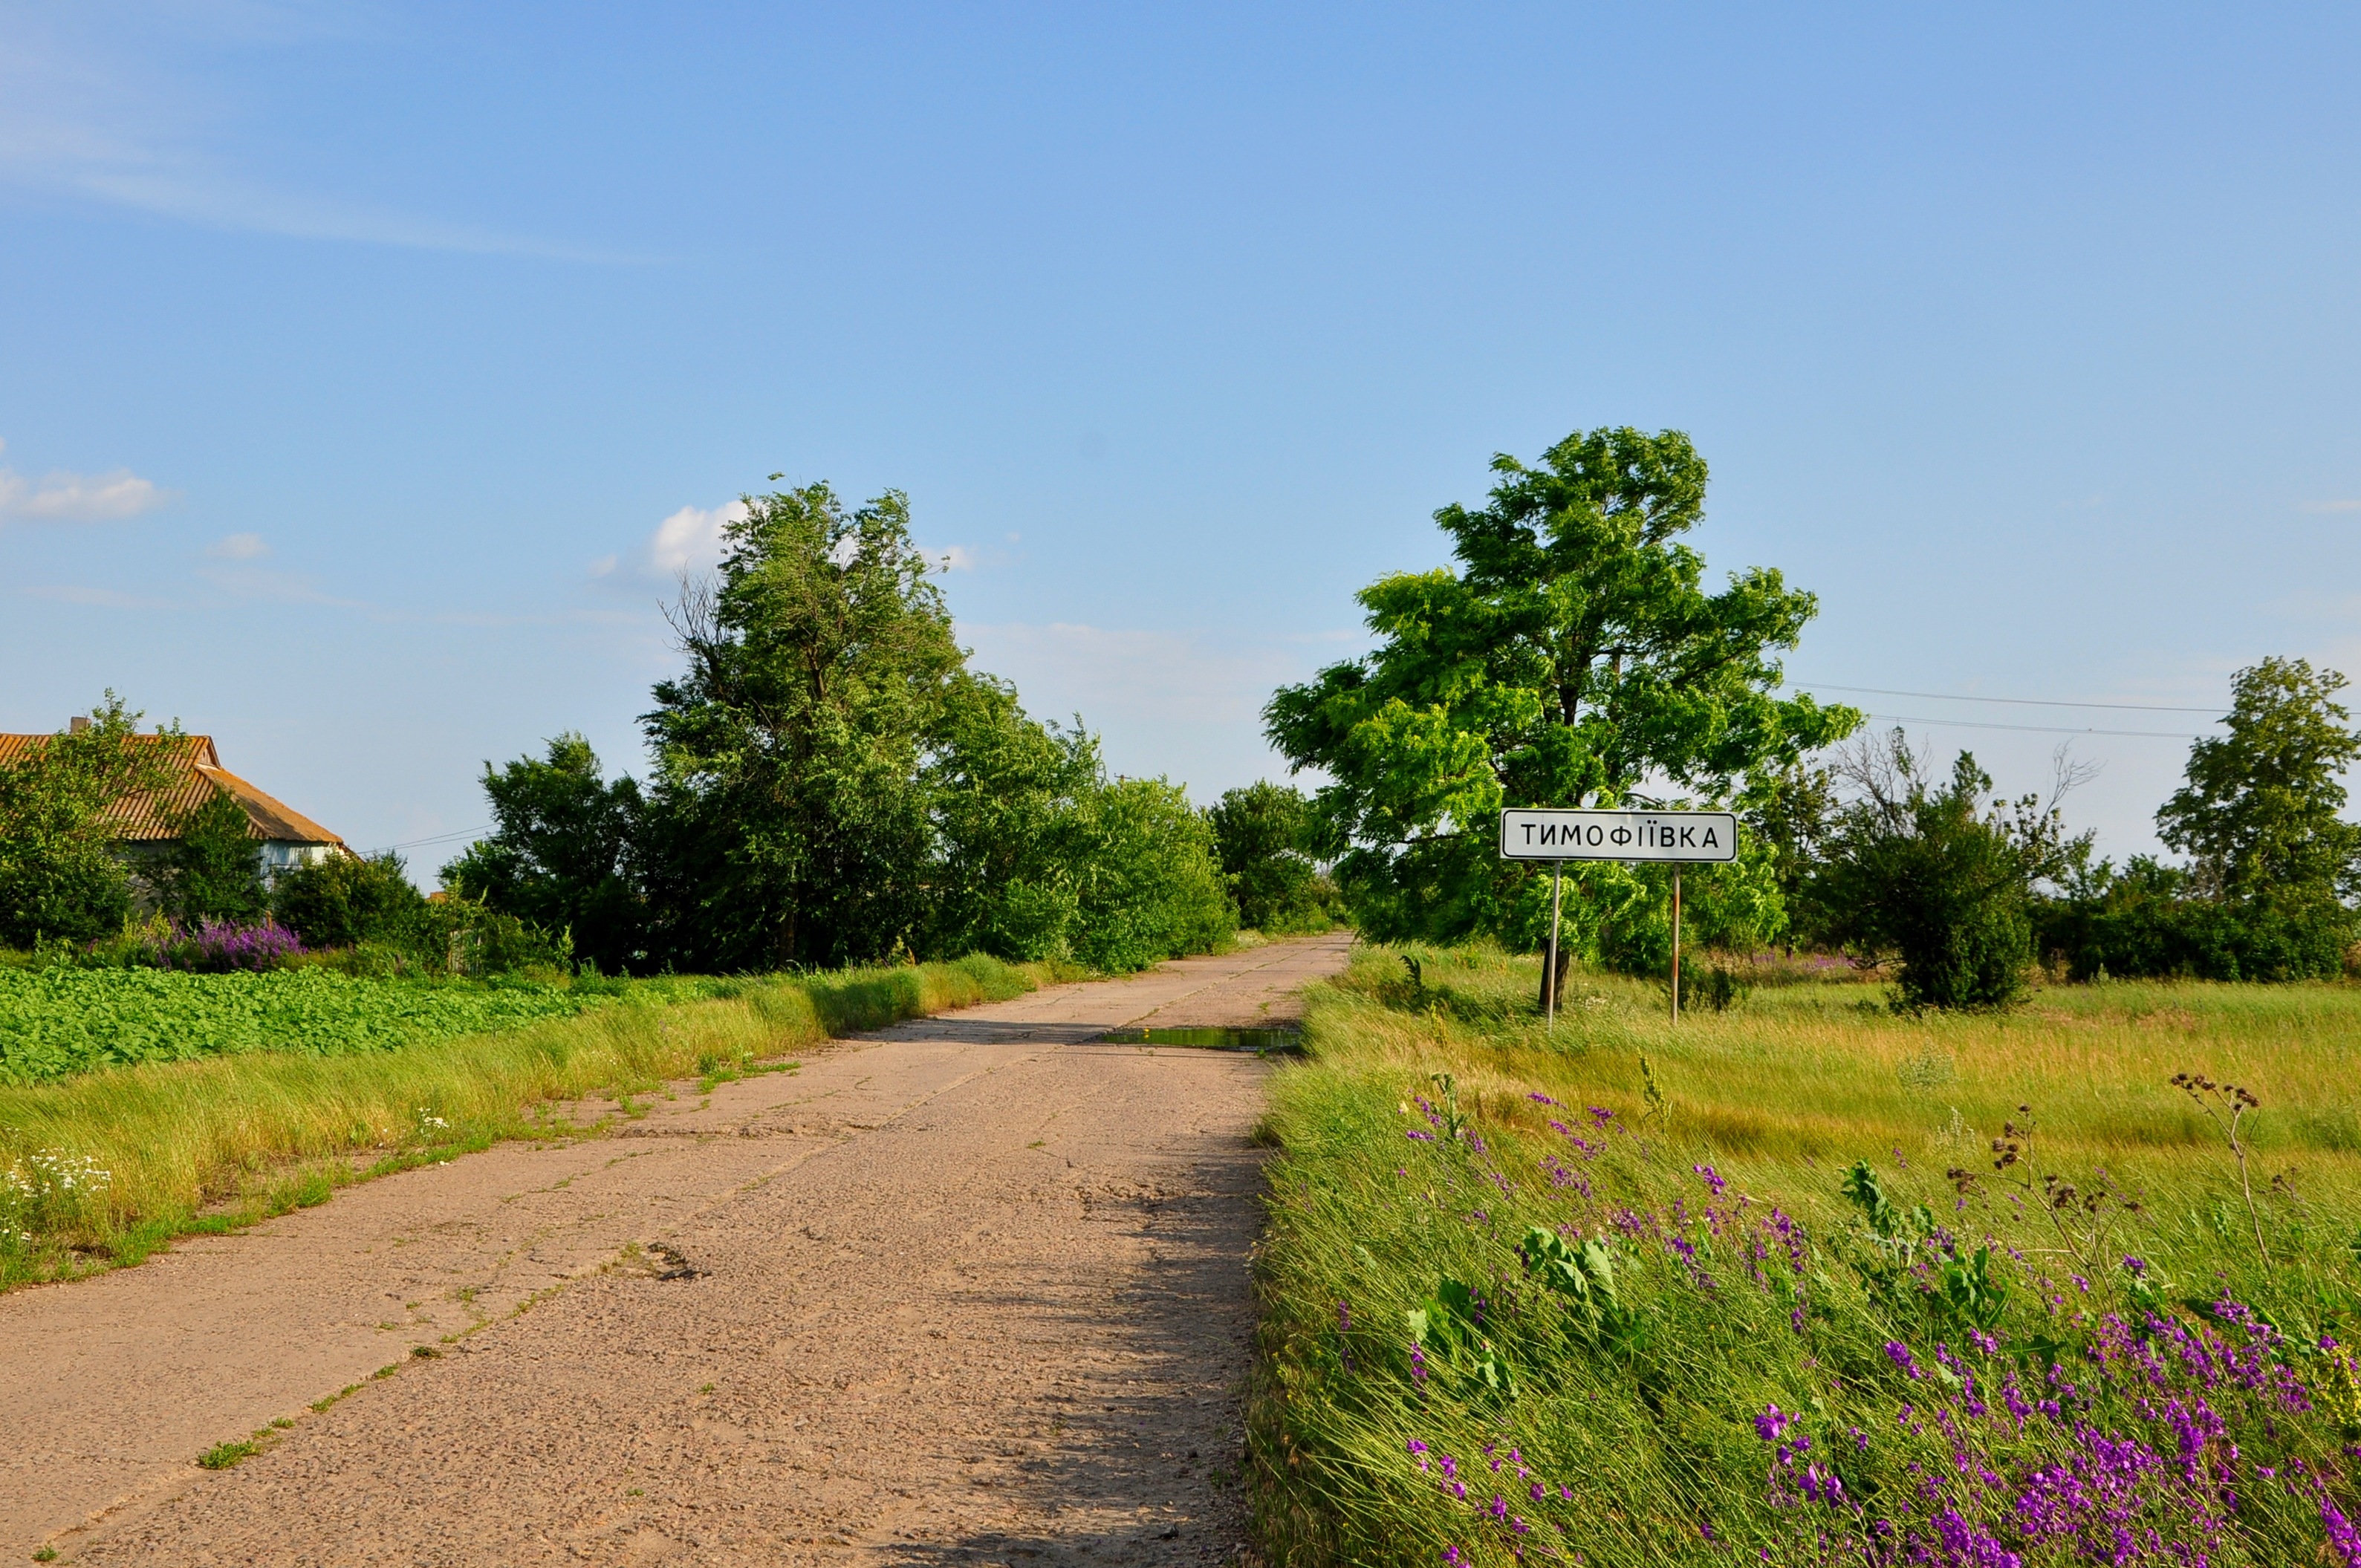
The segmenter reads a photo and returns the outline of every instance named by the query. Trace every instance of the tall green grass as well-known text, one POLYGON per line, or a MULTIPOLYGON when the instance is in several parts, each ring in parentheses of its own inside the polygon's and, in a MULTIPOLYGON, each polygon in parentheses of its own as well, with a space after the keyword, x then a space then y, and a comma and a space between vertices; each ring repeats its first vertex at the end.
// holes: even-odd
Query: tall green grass
POLYGON ((482 1035, 356 1054, 258 1051, 95 1071, 51 1084, 0 1087, 0 1286, 61 1277, 140 1258, 177 1234, 229 1227, 325 1197, 334 1186, 516 1137, 572 1137, 583 1131, 554 1118, 552 1104, 601 1093, 647 1093, 671 1079, 737 1077, 804 1045, 916 1016, 1016 995, 1056 977, 1042 966, 1013 966, 979 955, 954 962, 788 978, 639 982, 609 986, 611 1000, 574 1015, 482 1035))
POLYGON ((1554 1033, 1533 1014, 1537 965, 1485 950, 1402 949, 1362 948, 1346 976, 1311 998, 1306 1060, 1274 1082, 1270 1228, 1257 1264, 1264 1311, 1248 1449, 1259 1528, 1274 1563, 1977 1563, 2171 1560, 2176 1544, 2213 1563, 2334 1561, 2328 1508, 2359 1513, 2347 1475, 2361 1431, 2361 1368, 2339 1345, 2361 1337, 2360 990, 2126 982, 2043 991, 2015 1014, 1897 1016, 1874 985, 1795 983, 1670 1025, 1660 985, 1577 975, 1554 1033), (2125 1370, 2208 1334, 2259 1357, 2295 1391, 2149 1385, 2125 1370), (2158 1453, 2111 1525, 2048 1502, 2051 1472, 2094 1489, 2108 1432, 2158 1453), (2186 1070, 2250 1087, 2254 1217, 2222 1131, 2169 1080, 2186 1070), (2058 1416, 2009 1417, 2003 1386, 2039 1401, 2054 1364, 2080 1391, 2058 1416), (1863 1160, 1887 1201, 1883 1235, 1841 1185, 1863 1160), (2185 1459, 2168 1405, 2225 1423, 2185 1459), (2035 1129, 2005 1174, 1990 1146, 2011 1125, 2035 1129), (2045 1174, 2075 1189, 2060 1212, 2045 1174))

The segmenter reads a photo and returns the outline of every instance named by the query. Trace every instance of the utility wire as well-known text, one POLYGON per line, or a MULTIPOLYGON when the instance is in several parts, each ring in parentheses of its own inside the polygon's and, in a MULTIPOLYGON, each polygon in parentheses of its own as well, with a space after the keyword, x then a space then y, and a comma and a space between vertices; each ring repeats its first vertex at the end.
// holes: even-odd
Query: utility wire
POLYGON ((2086 702, 1991 696, 1975 696, 1804 682, 1791 684, 1834 691, 1962 702, 2163 712, 2219 714, 2220 708, 2210 707, 2184 707, 2113 702, 2086 702))
POLYGON ((375 853, 383 853, 405 849, 429 846, 461 839, 471 839, 490 829, 493 825, 488 824, 473 828, 382 847, 375 853))
POLYGON ((1891 722, 2061 734, 2156 738, 2192 740, 2202 738, 2194 734, 2073 727, 2026 725, 1947 719, 1879 713, 1867 715, 1872 719, 1891 722))

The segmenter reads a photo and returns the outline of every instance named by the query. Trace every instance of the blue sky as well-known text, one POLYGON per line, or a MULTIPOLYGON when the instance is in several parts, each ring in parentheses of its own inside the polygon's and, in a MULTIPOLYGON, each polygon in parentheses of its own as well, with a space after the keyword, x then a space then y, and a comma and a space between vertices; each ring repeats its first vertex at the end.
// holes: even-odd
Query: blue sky
MULTIPOLYGON (((106 687, 218 739, 227 762, 365 847, 426 840, 482 823, 478 769, 579 728, 613 765, 642 767, 633 719, 671 660, 654 606, 732 498, 778 469, 856 497, 905 488, 978 663, 1016 678, 1031 709, 1102 728, 1114 768, 1184 779, 1199 798, 1280 769, 1257 733, 1268 691, 1361 645, 1355 588, 1444 558, 1432 510, 1483 493, 1487 460, 1601 423, 1688 430, 1716 475, 1699 544, 1713 569, 1776 565, 1824 607, 1788 668, 1800 685, 1912 719, 2148 731, 2075 740, 2104 770, 2069 806, 2116 854, 2153 845, 2149 820, 2237 666, 2281 652, 2361 672, 2360 12, 2335 8, 1216 7, 82 4, 0 8, 0 729, 55 729, 106 687), (1839 687, 2204 709, 2033 707, 1839 692, 1839 687)), ((1917 724, 1938 745, 1971 745, 2013 789, 2044 784, 2058 733, 1917 724)))

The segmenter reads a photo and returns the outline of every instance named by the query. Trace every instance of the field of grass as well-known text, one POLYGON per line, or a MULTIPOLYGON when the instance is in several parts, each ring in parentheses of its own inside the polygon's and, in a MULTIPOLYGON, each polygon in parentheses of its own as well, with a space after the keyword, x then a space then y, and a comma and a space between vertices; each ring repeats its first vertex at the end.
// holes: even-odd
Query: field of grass
POLYGON ((1257 1261, 1264 1337, 1248 1438, 1258 1522, 1274 1563, 2333 1563, 2361 1568, 2353 1473, 2361 1458, 2361 989, 2145 983, 2044 989, 2015 1014, 1896 1016, 1877 985, 1802 980, 1669 1025, 1661 986, 1577 975, 1554 1036, 1532 1012, 1537 964, 1486 951, 1393 950, 1367 948, 1309 1010, 1306 1060, 1274 1085, 1271 1227, 1257 1261), (2246 1180, 2220 1123, 2171 1080, 2183 1071, 2239 1083, 2261 1103, 2240 1118, 2246 1180), (1995 1171, 1995 1139, 2018 1152, 1995 1171))
MULTIPOLYGON (((1047 970, 973 957, 950 963, 775 979, 597 982, 563 1015, 481 1033, 358 1051, 258 1049, 93 1070, 52 1082, 0 1086, 0 1288, 138 1260, 177 1234, 233 1227, 326 1198, 335 1186, 521 1137, 576 1137, 585 1131, 552 1120, 549 1104, 598 1093, 638 1093, 699 1074, 710 1082, 780 1068, 779 1056, 820 1039, 1028 991, 1053 977, 1047 970)), ((399 982, 350 982, 399 992, 399 982)))

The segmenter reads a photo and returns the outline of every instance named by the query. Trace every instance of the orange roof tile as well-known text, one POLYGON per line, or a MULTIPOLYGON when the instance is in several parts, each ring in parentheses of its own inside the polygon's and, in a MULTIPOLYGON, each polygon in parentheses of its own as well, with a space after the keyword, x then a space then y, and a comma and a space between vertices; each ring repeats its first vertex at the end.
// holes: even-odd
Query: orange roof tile
MULTIPOLYGON (((172 746, 178 777, 159 796, 139 796, 117 803, 112 813, 122 828, 121 838, 127 841, 164 841, 176 837, 170 822, 197 806, 216 790, 228 792, 247 813, 250 835, 258 840, 345 847, 340 838, 242 778, 223 769, 215 744, 209 735, 178 737, 136 736, 135 742, 172 746)), ((44 734, 0 734, 0 767, 11 766, 46 746, 54 737, 44 734)))

